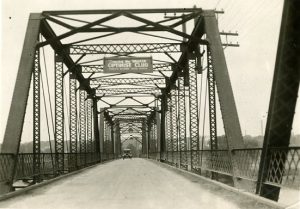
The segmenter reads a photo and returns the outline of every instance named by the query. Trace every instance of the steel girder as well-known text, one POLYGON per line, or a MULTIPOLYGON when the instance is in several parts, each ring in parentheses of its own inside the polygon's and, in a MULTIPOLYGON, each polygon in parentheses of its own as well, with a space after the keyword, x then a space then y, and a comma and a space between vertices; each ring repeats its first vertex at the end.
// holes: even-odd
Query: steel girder
POLYGON ((89 154, 89 152, 94 152, 93 139, 93 129, 92 125, 93 117, 92 112, 93 114, 92 107, 92 99, 88 98, 86 101, 86 130, 87 134, 86 145, 86 150, 89 154))
MULTIPOLYGON (((103 71, 103 65, 81 65, 82 71, 82 73, 102 73, 103 71)), ((153 71, 172 71, 171 66, 171 64, 155 64, 154 62, 153 67, 153 71)))
MULTIPOLYGON (((79 140, 80 146, 79 145, 80 151, 80 153, 84 154, 87 152, 86 141, 86 101, 85 103, 86 96, 86 92, 83 90, 79 90, 79 124, 80 136, 79 140)), ((85 165, 86 160, 85 157, 83 160, 83 161, 85 165)))
POLYGON ((166 53, 164 52, 173 53, 177 53, 181 52, 181 43, 135 43, 131 44, 93 44, 71 45, 65 45, 64 47, 68 49, 69 54, 75 55, 82 54, 118 54, 123 55, 137 53, 166 53))
POLYGON ((230 151, 234 148, 244 148, 244 144, 240 125, 236 106, 230 80, 225 57, 220 37, 219 32, 217 20, 215 13, 212 11, 204 11, 204 21, 205 31, 207 38, 209 42, 209 56, 211 56, 211 66, 212 64, 217 89, 220 106, 224 127, 226 137, 229 151, 229 154, 232 161, 233 180, 236 187, 243 187, 236 178, 237 168, 235 164, 236 161, 235 158, 230 151))
POLYGON ((40 94, 40 76, 41 78, 40 69, 40 57, 39 50, 36 50, 34 59, 33 80, 33 155, 33 172, 35 176, 34 177, 34 181, 39 181, 40 167, 40 150, 41 152, 40 145, 40 94))
POLYGON ((186 154, 187 148, 186 129, 186 106, 185 102, 186 88, 184 85, 184 77, 179 77, 178 80, 178 115, 179 129, 178 127, 179 133, 179 141, 180 161, 180 167, 187 170, 188 169, 187 160, 187 152, 186 154))
POLYGON ((100 110, 100 120, 99 129, 100 133, 99 137, 100 143, 99 142, 100 148, 100 153, 104 153, 104 141, 105 135, 104 137, 105 133, 104 120, 104 110, 102 107, 100 110))
MULTIPOLYGON (((63 47, 62 43, 57 39, 55 38, 57 37, 55 33, 51 27, 44 18, 42 21, 41 19, 41 34, 45 37, 47 41, 51 40, 49 43, 58 55, 62 57, 63 59, 64 64, 66 65, 70 72, 74 73, 76 76, 76 78, 79 82, 82 89, 86 90, 89 95, 93 95, 94 92, 90 86, 89 86, 87 81, 82 74, 80 69, 79 68, 78 70, 79 66, 75 64, 71 57, 67 54, 63 47)), ((32 44, 35 45, 36 43, 32 44)))
MULTIPOLYGON (((6 126, 3 143, 1 149, 1 153, 11 153, 17 155, 19 150, 24 120, 29 92, 31 80, 32 71, 34 66, 34 57, 36 50, 35 44, 38 39, 39 31, 41 20, 41 15, 34 13, 30 15, 28 23, 21 57, 13 95, 6 126)), ((17 162, 16 159, 18 158, 10 158, 9 161, 10 168, 8 170, 7 176, 9 176, 8 182, 0 183, 0 194, 4 194, 12 190, 13 180, 15 174, 17 162)))
POLYGON ((55 137, 54 135, 55 143, 55 150, 56 168, 58 173, 63 173, 64 171, 64 92, 64 88, 63 65, 62 58, 57 55, 55 55, 55 137))
POLYGON ((217 133, 216 110, 215 91, 216 93, 215 86, 215 75, 214 70, 212 64, 212 60, 211 53, 209 48, 207 48, 207 69, 208 89, 208 94, 209 108, 209 112, 210 132, 210 146, 211 150, 217 150, 218 148, 217 133))
POLYGON ((135 14, 140 14, 145 13, 149 14, 154 13, 159 13, 163 14, 170 13, 174 14, 175 13, 179 14, 180 13, 185 13, 183 14, 194 12, 202 12, 202 9, 200 8, 171 8, 173 9, 167 8, 162 8, 160 9, 136 9, 116 10, 73 10, 69 10, 49 11, 44 11, 43 14, 56 15, 79 15, 98 14, 109 14, 124 11, 129 12, 135 14))
POLYGON ((146 154, 148 158, 148 153, 147 149, 148 151, 147 140, 147 133, 146 135, 147 131, 147 127, 146 122, 147 121, 143 120, 142 125, 142 153, 145 155, 146 154))
POLYGON ((262 196, 277 201, 280 193, 280 187, 263 183, 267 180, 267 176, 270 175, 270 178, 275 179, 274 183, 281 184, 282 177, 285 173, 285 164, 288 156, 285 150, 286 154, 272 156, 270 149, 272 147, 279 147, 284 150, 289 146, 290 139, 299 88, 300 76, 300 64, 299 60, 300 54, 300 24, 299 26, 300 16, 299 12, 300 8, 300 1, 296 0, 286 0, 284 2, 278 46, 275 67, 270 101, 266 128, 259 170, 256 192, 262 196), (271 172, 268 168, 272 166, 271 172))
MULTIPOLYGON (((172 91, 170 92, 171 96, 171 126, 172 132, 171 130, 172 136, 172 143, 173 141, 172 147, 172 151, 175 152, 179 151, 178 146, 178 119, 177 121, 178 112, 177 103, 178 99, 177 97, 178 93, 178 89, 174 89, 176 88, 170 90, 172 91)), ((177 166, 179 166, 179 163, 177 157, 176 157, 173 152, 172 161, 173 159, 172 163, 177 166)))
POLYGON ((69 80, 70 89, 69 89, 70 111, 70 153, 77 153, 77 137, 78 139, 77 132, 77 95, 76 91, 77 87, 76 83, 76 79, 73 78, 73 74, 71 74, 69 80))
POLYGON ((98 86, 100 85, 107 86, 126 85, 138 85, 136 84, 143 85, 155 85, 153 86, 160 85, 165 85, 165 78, 94 78, 90 80, 90 84, 91 86, 94 85, 98 86))
POLYGON ((195 165, 199 164, 198 163, 198 156, 196 151, 199 150, 199 135, 198 106, 198 101, 197 80, 196 61, 195 57, 191 57, 193 58, 189 58, 188 65, 189 63, 189 112, 190 126, 190 140, 191 160, 191 170, 196 169, 195 165))
POLYGON ((135 94, 133 93, 140 94, 154 94, 156 95, 161 94, 161 90, 157 88, 107 88, 103 89, 97 89, 96 92, 97 95, 112 95, 129 94, 135 94))
POLYGON ((101 150, 100 145, 101 147, 100 142, 100 131, 98 116, 98 106, 97 102, 98 102, 96 98, 93 98, 93 109, 94 129, 93 127, 94 132, 95 148, 95 152, 100 155, 101 150))
MULTIPOLYGON (((76 94, 77 82, 75 78, 74 80, 74 75, 72 74, 70 74, 69 79, 69 98, 70 104, 69 108, 70 116, 69 120, 70 127, 69 125, 70 138, 69 145, 70 153, 77 153, 77 144, 78 138, 77 131, 77 92, 76 94)), ((74 169, 75 171, 78 165, 78 160, 76 155, 71 155, 70 157, 70 161, 68 164, 69 169, 74 169)))
POLYGON ((173 132, 172 125, 172 120, 171 103, 171 97, 169 94, 167 98, 167 103, 166 118, 165 123, 166 123, 165 127, 166 133, 165 131, 166 145, 166 149, 167 153, 166 158, 169 163, 172 163, 173 161, 172 157, 173 157, 172 153, 173 149, 173 145, 172 130, 173 132))
POLYGON ((166 137, 167 151, 172 151, 172 131, 171 126, 172 122, 171 117, 171 100, 170 96, 168 97, 167 98, 167 103, 166 120, 166 137))

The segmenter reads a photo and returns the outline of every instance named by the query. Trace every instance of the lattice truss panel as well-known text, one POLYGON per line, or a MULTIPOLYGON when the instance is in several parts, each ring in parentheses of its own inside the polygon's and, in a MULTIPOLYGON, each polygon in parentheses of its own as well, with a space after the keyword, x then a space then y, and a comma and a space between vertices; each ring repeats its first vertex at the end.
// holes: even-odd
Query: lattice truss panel
POLYGON ((77 153, 77 115, 78 117, 77 110, 77 95, 76 90, 77 88, 76 83, 77 83, 76 79, 72 78, 72 76, 71 75, 69 80, 70 88, 69 92, 70 108, 70 152, 73 153, 77 153))
POLYGON ((93 147, 92 128, 92 123, 93 119, 92 114, 92 98, 91 100, 90 98, 86 100, 86 121, 87 127, 86 125, 87 133, 87 142, 86 146, 87 152, 93 152, 93 147))
MULTIPOLYGON (((172 151, 176 151, 175 152, 179 150, 178 147, 178 132, 177 114, 178 116, 177 109, 177 95, 178 90, 174 88, 175 89, 171 89, 171 122, 170 126, 171 124, 172 144, 172 151)), ((178 162, 175 156, 173 154, 172 156, 172 163, 178 165, 178 162)))
POLYGON ((80 122, 79 120, 80 137, 79 139, 80 145, 80 153, 85 153, 87 152, 86 139, 86 103, 85 101, 86 97, 86 93, 84 90, 80 90, 79 95, 79 100, 80 108, 79 106, 80 113, 79 118, 80 122))
POLYGON ((63 87, 64 89, 63 80, 63 63, 60 57, 56 56, 55 57, 55 109, 55 147, 56 167, 60 173, 64 171, 64 100, 63 87))
POLYGON ((105 89, 97 89, 96 91, 97 95, 104 95, 102 94, 110 95, 127 94, 161 94, 161 90, 156 88, 107 88, 105 89))
POLYGON ((91 79, 90 84, 90 85, 94 85, 98 86, 99 85, 103 86, 107 85, 111 86, 118 85, 137 85, 137 84, 145 86, 150 85, 165 85, 165 79, 163 78, 94 78, 96 79, 91 79))
POLYGON ((171 109, 171 97, 167 97, 167 103, 166 120, 166 137, 167 151, 172 151, 172 126, 171 109))
POLYGON ((190 125, 190 140, 191 160, 191 166, 193 170, 195 165, 199 164, 198 163, 198 159, 197 152, 194 152, 199 149, 199 137, 198 106, 198 101, 197 82, 196 61, 195 59, 189 59, 189 107, 190 113, 189 111, 190 125))
POLYGON ((216 92, 215 87, 216 86, 215 81, 214 71, 213 69, 211 53, 209 48, 208 46, 207 55, 207 65, 208 63, 207 70, 208 87, 209 103, 209 107, 210 127, 210 137, 211 149, 218 149, 217 134, 216 112, 216 108, 215 93, 216 92))
POLYGON ((187 169, 187 156, 186 149, 187 151, 186 134, 186 117, 185 92, 186 94, 184 83, 184 79, 183 77, 179 77, 178 80, 178 107, 179 127, 179 140, 180 160, 180 166, 185 169, 187 169))
POLYGON ((35 55, 34 63, 33 80, 33 154, 34 152, 33 164, 34 174, 38 174, 40 170, 40 156, 39 158, 40 150, 40 71, 39 54, 39 50, 36 50, 35 55))
POLYGON ((180 45, 181 44, 175 43, 144 43, 146 44, 140 43, 135 43, 131 44, 91 44, 73 45, 67 46, 69 50, 69 54, 77 55, 78 54, 120 54, 125 55, 123 54, 142 53, 166 53, 164 52, 172 53, 181 52, 180 45))

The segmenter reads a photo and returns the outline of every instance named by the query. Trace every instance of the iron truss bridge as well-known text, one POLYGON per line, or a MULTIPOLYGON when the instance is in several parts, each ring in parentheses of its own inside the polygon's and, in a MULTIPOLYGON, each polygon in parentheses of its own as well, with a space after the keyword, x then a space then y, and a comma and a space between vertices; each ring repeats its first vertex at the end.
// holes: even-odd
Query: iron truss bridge
POLYGON ((228 46, 239 46, 228 41, 239 34, 219 31, 217 16, 221 12, 196 8, 111 10, 46 11, 30 15, 5 133, 0 155, 0 194, 6 194, 20 187, 17 183, 22 180, 29 182, 28 186, 105 161, 119 159, 131 141, 135 139, 136 156, 153 159, 206 177, 218 181, 225 179, 234 187, 273 200, 278 200, 281 188, 286 187, 292 188, 300 186, 300 147, 290 147, 289 145, 299 85, 299 31, 299 1, 287 0, 284 8, 266 130, 262 147, 250 147, 243 138, 232 87, 223 49, 228 46), (145 59, 144 54, 151 60, 153 70, 140 68, 133 72, 131 65, 126 71, 121 67, 118 72, 104 70, 106 58, 118 61, 116 66, 123 66, 131 60, 145 59), (219 127, 223 127, 225 137, 218 134, 219 127), (32 142, 29 150, 23 140, 32 142), (129 22, 120 21, 125 17, 129 22), (26 136, 33 136, 29 140, 26 136))

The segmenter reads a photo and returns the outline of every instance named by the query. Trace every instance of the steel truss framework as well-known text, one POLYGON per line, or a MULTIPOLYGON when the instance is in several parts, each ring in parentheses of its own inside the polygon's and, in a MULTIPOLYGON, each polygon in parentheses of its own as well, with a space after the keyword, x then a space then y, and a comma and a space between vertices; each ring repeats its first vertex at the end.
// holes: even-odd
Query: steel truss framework
MULTIPOLYGON (((18 156, 31 79, 33 88, 33 157, 31 165, 34 173, 29 176, 38 182, 43 175, 40 158, 41 119, 40 106, 41 85, 40 48, 50 45, 54 51, 55 60, 54 104, 55 122, 54 126, 55 158, 54 166, 48 170, 56 175, 81 168, 94 163, 119 157, 122 149, 121 135, 133 133, 141 135, 142 153, 145 157, 159 156, 158 159, 187 170, 191 168, 194 172, 224 173, 233 177, 235 186, 239 185, 236 177, 241 173, 237 168, 241 165, 239 152, 244 146, 238 117, 220 36, 233 34, 219 32, 216 15, 216 11, 193 8, 181 9, 123 10, 61 11, 48 11, 30 16, 15 89, 2 148, 2 152, 18 156), (125 57, 143 53, 166 55, 170 60, 155 60, 153 68, 158 75, 142 73, 137 77, 122 78, 115 75, 102 75, 103 71, 102 59, 95 65, 92 61, 80 62, 87 56, 108 54, 125 57), (200 106, 198 94, 198 74, 203 72, 205 64, 207 69, 210 135, 210 150, 199 150, 199 112, 200 106), (168 42, 99 44, 98 39, 123 33, 129 32, 154 38, 168 40, 168 42), (219 99, 228 148, 227 150, 218 150, 217 137, 216 92, 219 99), (117 27, 110 25, 109 21, 123 16, 140 23, 138 27, 117 27), (86 32, 97 35, 70 43, 68 37, 86 32), (79 20, 76 15, 100 15, 98 19, 92 22, 79 20), (58 36, 48 22, 54 23, 68 30, 58 36), (125 98, 115 104, 106 102, 103 97, 121 96, 125 98), (164 15, 163 19, 154 21, 140 16, 140 14, 164 15), (148 103, 138 100, 135 95, 155 97, 154 101, 148 103), (196 20, 191 34, 186 33, 187 22, 196 20), (128 98, 139 104, 119 105, 128 98), (172 36, 161 36, 150 32, 166 32, 172 36), (98 100, 105 103, 110 107, 98 107, 98 100), (206 45, 208 50, 200 52, 200 45, 206 45), (69 117, 69 130, 66 126, 65 116, 69 117), (67 154, 65 144, 66 140, 70 141, 67 154), (205 53, 208 64, 202 62, 205 53), (73 20, 73 25, 63 20, 73 20), (37 41, 40 35, 46 39, 37 41), (63 91, 69 87, 68 95, 63 91), (63 83, 67 80, 69 85, 63 83), (63 77, 69 76, 68 80, 63 77)), ((271 165, 271 153, 265 148, 262 156, 264 160, 260 166, 258 192, 265 197, 269 190, 274 188, 262 185, 268 180, 277 179, 284 174, 275 173, 267 174, 266 166, 271 165)), ((4 172, 10 177, 0 184, 0 193, 6 193, 12 189, 18 166, 17 158, 13 157, 8 160, 8 169, 4 172)), ((288 106, 294 110, 295 98, 293 93, 293 99, 288 106)), ((292 82, 287 92, 300 83, 292 82)), ((273 130, 275 125, 270 123, 269 127, 273 130)), ((266 141, 270 140, 271 135, 267 135, 266 141)), ((291 116, 285 120, 291 123, 291 116)), ((287 112, 283 111, 279 118, 287 112)), ((283 136, 288 137, 289 131, 283 136)), ((272 111, 276 112, 272 105, 272 111)))
POLYGON ((78 45, 74 45, 66 46, 67 49, 68 47, 69 54, 77 55, 80 54, 117 54, 124 55, 136 53, 166 53, 164 52, 171 53, 177 53, 181 52, 181 45, 183 44, 177 43, 136 43, 134 44, 100 44, 78 45))

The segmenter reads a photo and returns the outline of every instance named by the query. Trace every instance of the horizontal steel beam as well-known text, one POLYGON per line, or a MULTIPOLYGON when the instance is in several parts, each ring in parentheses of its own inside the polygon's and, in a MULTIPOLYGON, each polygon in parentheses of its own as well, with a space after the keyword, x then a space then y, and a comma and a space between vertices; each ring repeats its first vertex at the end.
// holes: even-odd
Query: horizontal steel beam
POLYGON ((129 94, 150 94, 161 95, 161 90, 157 88, 110 88, 106 89, 97 89, 96 91, 96 95, 100 96, 106 94, 110 95, 129 94))
POLYGON ((119 10, 73 10, 66 10, 48 11, 44 11, 43 14, 54 15, 81 15, 100 14, 110 14, 118 12, 123 12, 121 11, 138 14, 147 13, 163 13, 161 14, 169 13, 173 13, 175 17, 176 14, 174 13, 185 13, 185 14, 189 12, 202 12, 202 9, 200 8, 175 8, 171 9, 169 8, 165 8, 163 9, 139 9, 119 10))
POLYGON ((165 84, 165 79, 163 78, 96 78, 90 80, 90 85, 130 85, 140 84, 141 85, 160 85, 165 84))
POLYGON ((173 53, 180 53, 182 49, 182 45, 184 45, 184 43, 133 43, 131 44, 93 44, 71 45, 66 45, 64 46, 66 50, 70 54, 74 55, 81 54, 112 54, 145 53, 166 53, 164 52, 173 53))

